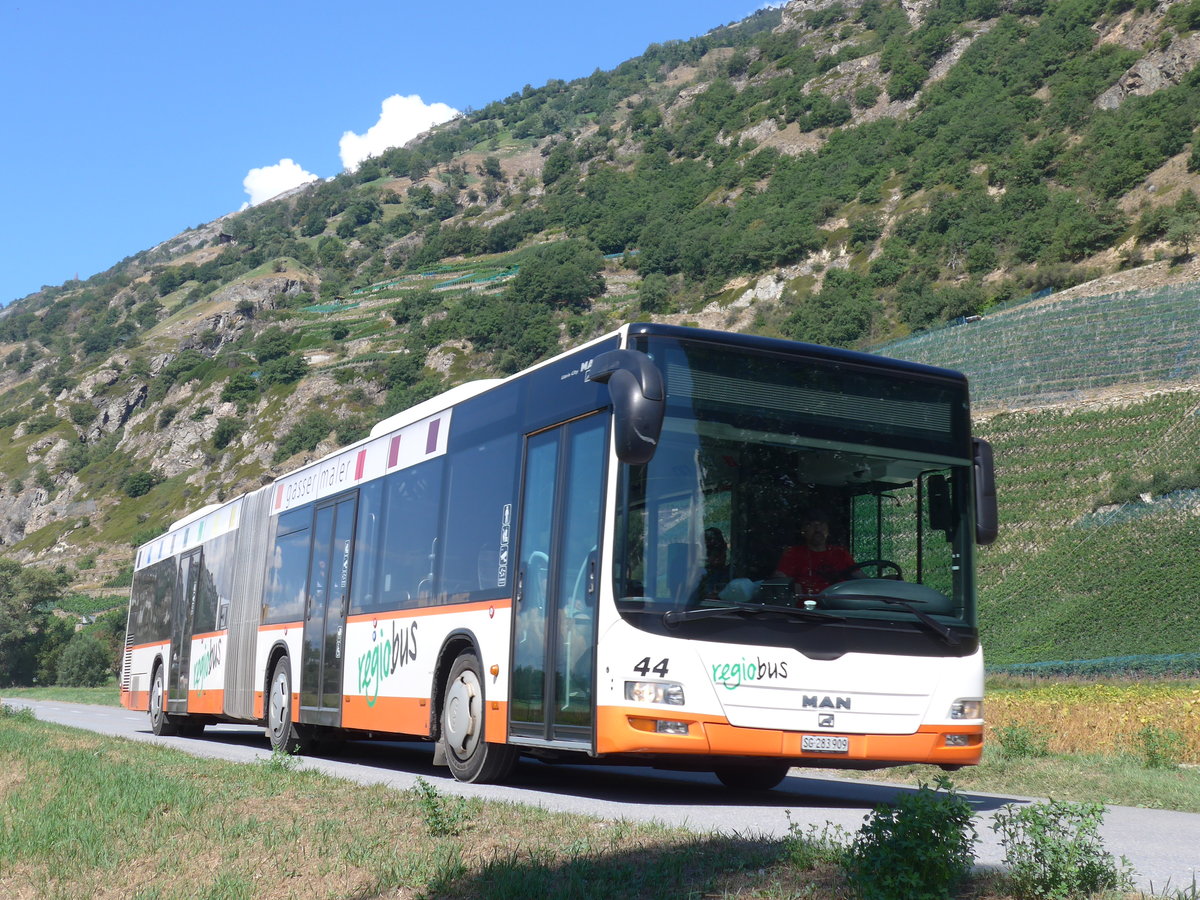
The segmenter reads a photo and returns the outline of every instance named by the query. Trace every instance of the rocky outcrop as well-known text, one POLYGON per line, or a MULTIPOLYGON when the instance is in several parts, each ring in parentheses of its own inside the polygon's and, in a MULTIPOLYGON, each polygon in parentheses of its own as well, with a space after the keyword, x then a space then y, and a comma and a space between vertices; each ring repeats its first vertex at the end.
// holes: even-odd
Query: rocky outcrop
POLYGON ((253 304, 256 310, 267 310, 276 308, 280 297, 294 297, 304 292, 313 292, 317 289, 314 281, 306 278, 299 277, 294 273, 283 273, 240 281, 230 285, 213 295, 213 300, 217 302, 229 302, 236 305, 247 301, 253 304))
POLYGON ((97 441, 123 427, 138 410, 145 404, 149 387, 144 383, 134 383, 124 395, 111 399, 101 406, 97 417, 83 438, 89 443, 97 441))
POLYGON ((1200 33, 1194 33, 1184 38, 1177 39, 1164 50, 1150 52, 1124 73, 1114 85, 1098 97, 1095 106, 1107 110, 1116 109, 1130 96, 1147 96, 1165 88, 1179 84, 1195 67, 1200 58, 1200 33))
POLYGON ((117 383, 120 377, 120 371, 115 368, 106 366, 98 371, 82 379, 80 383, 74 392, 79 399, 85 401, 92 400, 98 393, 102 393, 105 389, 117 383))

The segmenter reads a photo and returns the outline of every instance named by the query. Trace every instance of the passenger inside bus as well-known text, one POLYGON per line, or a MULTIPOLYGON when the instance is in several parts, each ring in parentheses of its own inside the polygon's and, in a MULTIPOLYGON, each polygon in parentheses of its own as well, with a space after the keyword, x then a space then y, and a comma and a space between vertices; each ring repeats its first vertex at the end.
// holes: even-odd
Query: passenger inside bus
POLYGON ((704 533, 706 554, 704 571, 699 588, 699 596, 703 598, 716 598, 731 580, 731 569, 728 558, 728 546, 724 535, 719 527, 707 527, 704 533))
POLYGON ((803 519, 801 532, 802 544, 786 547, 776 567, 776 576, 793 579, 797 595, 813 595, 819 593, 832 583, 866 576, 857 566, 853 557, 845 547, 829 542, 830 530, 828 516, 818 511, 811 511, 803 519))

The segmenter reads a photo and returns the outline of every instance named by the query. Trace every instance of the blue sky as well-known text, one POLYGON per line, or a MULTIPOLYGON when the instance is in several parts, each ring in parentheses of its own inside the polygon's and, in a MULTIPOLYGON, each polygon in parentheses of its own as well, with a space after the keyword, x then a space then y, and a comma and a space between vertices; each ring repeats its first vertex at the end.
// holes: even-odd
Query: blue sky
POLYGON ((552 78, 572 79, 615 66, 654 43, 691 37, 751 14, 764 0, 610 0, 604 3, 460 0, 454 3, 371 0, 215 3, 31 0, 0 0, 0 94, 4 137, 0 146, 0 305, 76 276, 87 277, 191 227, 236 210, 252 199, 244 182, 261 193, 272 190, 280 173, 328 178, 343 170, 343 148, 353 157, 380 128, 385 99, 392 98, 387 120, 433 118, 441 104, 458 111, 477 107, 552 78))

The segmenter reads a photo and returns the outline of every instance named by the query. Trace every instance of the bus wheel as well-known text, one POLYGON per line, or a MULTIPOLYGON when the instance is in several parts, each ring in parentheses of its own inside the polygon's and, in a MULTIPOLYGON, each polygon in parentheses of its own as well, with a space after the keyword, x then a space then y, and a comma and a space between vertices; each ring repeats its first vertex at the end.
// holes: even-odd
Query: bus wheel
POLYGON ((475 783, 501 782, 512 772, 518 757, 516 749, 508 745, 487 743, 484 737, 484 693, 479 660, 474 653, 464 653, 457 658, 451 668, 446 684, 442 709, 441 737, 445 750, 445 760, 456 780, 475 783))
POLYGON ((725 786, 739 790, 762 791, 769 790, 777 786, 788 774, 790 767, 787 763, 766 763, 756 766, 732 766, 715 768, 714 773, 725 786))
POLYGON ((290 681, 290 666, 288 658, 284 656, 279 659, 274 668, 269 685, 267 704, 267 732, 273 752, 298 753, 306 749, 306 742, 302 741, 300 732, 292 720, 292 695, 290 681))
POLYGON ((166 712, 165 681, 163 666, 159 665, 155 670, 152 682, 149 703, 149 714, 153 733, 158 736, 168 736, 177 734, 178 729, 166 712))

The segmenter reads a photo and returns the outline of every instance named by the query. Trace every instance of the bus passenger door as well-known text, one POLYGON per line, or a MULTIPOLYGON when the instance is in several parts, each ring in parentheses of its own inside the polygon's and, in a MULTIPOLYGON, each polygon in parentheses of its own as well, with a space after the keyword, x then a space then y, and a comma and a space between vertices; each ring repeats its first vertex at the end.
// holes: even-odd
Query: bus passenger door
POLYGON ((523 484, 518 578, 514 617, 512 700, 510 706, 510 734, 516 743, 593 746, 596 619, 600 572, 598 553, 607 444, 606 415, 593 415, 530 436, 527 440, 523 484))
POLYGON ((357 498, 353 495, 317 507, 313 531, 308 594, 305 613, 300 680, 301 722, 334 726, 341 723, 341 682, 344 656, 345 622, 348 604, 357 498))
POLYGON ((186 712, 190 679, 190 652, 202 550, 197 548, 181 556, 179 575, 177 582, 174 612, 171 618, 172 626, 170 662, 168 670, 167 711, 174 713, 186 712))

